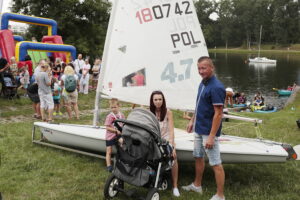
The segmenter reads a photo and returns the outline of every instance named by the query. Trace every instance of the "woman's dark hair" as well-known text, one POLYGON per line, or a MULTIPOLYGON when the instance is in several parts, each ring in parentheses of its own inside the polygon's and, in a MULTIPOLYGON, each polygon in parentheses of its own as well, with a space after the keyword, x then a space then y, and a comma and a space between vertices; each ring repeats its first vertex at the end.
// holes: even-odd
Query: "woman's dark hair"
POLYGON ((165 98, 162 92, 160 91, 153 91, 150 98, 150 110, 156 117, 156 112, 155 114, 156 108, 154 104, 153 99, 154 95, 156 95, 157 94, 162 96, 162 98, 163 102, 161 107, 160 118, 160 119, 158 120, 163 121, 166 115, 167 111, 166 103, 165 98))

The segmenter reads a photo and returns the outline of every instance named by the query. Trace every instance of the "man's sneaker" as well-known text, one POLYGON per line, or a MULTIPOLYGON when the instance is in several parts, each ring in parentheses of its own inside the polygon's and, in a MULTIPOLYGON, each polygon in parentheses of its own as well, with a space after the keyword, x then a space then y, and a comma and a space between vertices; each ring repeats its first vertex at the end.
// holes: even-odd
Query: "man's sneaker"
POLYGON ((182 189, 186 191, 192 191, 202 194, 202 187, 200 186, 196 187, 192 182, 191 184, 186 186, 182 186, 182 189))
POLYGON ((180 195, 178 188, 173 188, 173 194, 175 197, 179 197, 180 195))
POLYGON ((55 112, 53 112, 53 116, 56 116, 58 114, 55 112))
POLYGON ((222 198, 220 197, 216 194, 209 200, 225 200, 225 197, 222 198))
POLYGON ((58 115, 62 116, 62 112, 59 112, 58 115))

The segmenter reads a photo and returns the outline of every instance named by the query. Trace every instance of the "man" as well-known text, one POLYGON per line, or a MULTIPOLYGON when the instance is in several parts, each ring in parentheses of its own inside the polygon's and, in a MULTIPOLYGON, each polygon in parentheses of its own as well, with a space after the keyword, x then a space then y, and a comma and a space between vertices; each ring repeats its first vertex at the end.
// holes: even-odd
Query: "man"
POLYGON ((195 159, 195 178, 193 183, 187 186, 182 187, 184 190, 202 193, 202 178, 205 165, 204 158, 206 152, 210 164, 212 166, 215 176, 217 187, 217 193, 210 200, 225 200, 224 193, 224 188, 225 174, 222 165, 220 154, 218 137, 220 136, 221 130, 221 124, 223 112, 223 106, 226 93, 223 84, 215 77, 214 72, 215 68, 210 57, 200 57, 197 64, 199 74, 203 79, 199 87, 195 112, 187 127, 187 132, 191 133, 194 129, 195 139, 193 155, 195 159))
POLYGON ((40 66, 41 71, 36 75, 36 79, 38 86, 38 93, 40 101, 40 108, 42 120, 45 121, 51 122, 52 121, 54 105, 51 87, 51 83, 52 75, 50 67, 47 64, 40 66), (48 111, 48 119, 46 119, 45 109, 49 110, 48 111))
POLYGON ((80 81, 82 73, 82 69, 85 63, 85 62, 82 58, 82 54, 78 54, 78 58, 73 62, 74 68, 75 66, 75 71, 80 81))
POLYGON ((35 82, 36 84, 36 77, 38 73, 42 71, 41 68, 41 66, 45 66, 46 65, 46 61, 44 59, 40 59, 38 65, 35 67, 33 75, 31 79, 31 82, 35 82))

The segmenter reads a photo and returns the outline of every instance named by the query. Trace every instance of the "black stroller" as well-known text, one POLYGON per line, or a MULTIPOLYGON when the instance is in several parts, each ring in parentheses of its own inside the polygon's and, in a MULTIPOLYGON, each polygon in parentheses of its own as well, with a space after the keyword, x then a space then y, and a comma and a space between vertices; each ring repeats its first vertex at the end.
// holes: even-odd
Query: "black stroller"
POLYGON ((18 87, 15 80, 13 76, 10 72, 2 72, 4 73, 0 74, 0 82, 2 86, 1 89, 0 94, 9 99, 12 99, 14 97, 20 98, 19 97, 17 93, 17 89, 18 87))
POLYGON ((123 192, 128 196, 138 199, 139 197, 135 196, 134 190, 130 190, 126 191, 124 188, 124 182, 136 186, 141 187, 151 188, 147 195, 146 200, 159 200, 159 190, 165 190, 171 186, 171 170, 173 158, 172 157, 172 148, 167 141, 161 138, 160 133, 160 129, 158 121, 154 115, 149 111, 144 109, 139 108, 133 110, 125 121, 121 119, 115 120, 114 124, 122 133, 118 143, 116 146, 117 152, 115 157, 114 168, 111 176, 107 180, 104 189, 104 195, 105 199, 111 199, 116 196, 119 192, 123 192), (120 124, 124 125, 121 128, 120 124))

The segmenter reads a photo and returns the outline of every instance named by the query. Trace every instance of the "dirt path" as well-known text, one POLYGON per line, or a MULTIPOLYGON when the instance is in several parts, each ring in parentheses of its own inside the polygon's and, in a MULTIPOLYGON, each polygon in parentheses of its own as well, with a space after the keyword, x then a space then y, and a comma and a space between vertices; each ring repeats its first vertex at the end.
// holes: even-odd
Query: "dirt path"
MULTIPOLYGON (((0 124, 6 124, 22 122, 33 122, 38 120, 33 117, 34 116, 28 115, 19 115, 15 116, 5 117, 0 117, 0 124)), ((88 116, 92 116, 94 111, 95 110, 83 110, 81 111, 80 112, 80 117, 88 116)), ((54 120, 57 119, 57 120, 62 119, 67 119, 68 117, 66 112, 61 116, 54 116, 54 120)), ((132 109, 128 107, 125 107, 120 109, 123 111, 126 111, 132 109)), ((105 112, 109 112, 109 109, 103 109, 100 111, 101 113, 105 112)), ((11 110, 15 109, 12 107, 10 108, 6 108, 10 110, 11 110)))

